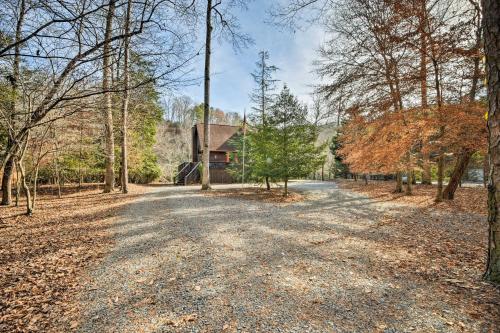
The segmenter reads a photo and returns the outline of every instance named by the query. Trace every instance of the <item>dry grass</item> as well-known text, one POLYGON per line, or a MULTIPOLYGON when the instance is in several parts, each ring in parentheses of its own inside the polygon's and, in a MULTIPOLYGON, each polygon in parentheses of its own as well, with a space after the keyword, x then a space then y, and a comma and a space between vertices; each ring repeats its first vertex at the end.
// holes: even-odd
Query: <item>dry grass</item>
POLYGON ((273 188, 269 191, 265 189, 261 188, 253 187, 243 188, 225 189, 210 191, 206 195, 212 196, 240 198, 242 199, 253 200, 271 203, 286 204, 303 201, 304 197, 302 194, 295 192, 289 190, 288 196, 285 197, 284 194, 283 189, 279 188, 273 188))
POLYGON ((430 185, 413 185, 413 194, 409 196, 402 193, 393 193, 395 186, 395 182, 387 181, 371 181, 366 185, 364 181, 338 180, 337 182, 341 188, 352 190, 356 192, 365 194, 370 197, 385 201, 390 201, 414 205, 420 207, 433 207, 450 211, 456 211, 474 213, 483 215, 487 215, 487 190, 482 187, 467 188, 463 187, 457 189, 454 200, 445 200, 439 203, 434 202, 436 191, 436 186, 430 185))
POLYGON ((41 331, 45 332, 66 331, 70 329, 79 311, 75 298, 82 286, 81 282, 86 269, 96 264, 109 249, 112 239, 111 224, 117 210, 141 194, 145 189, 131 185, 131 193, 126 195, 118 193, 103 194, 97 185, 86 185, 80 191, 75 187, 67 187, 63 189, 63 198, 57 199, 54 188, 46 187, 41 189, 36 212, 31 218, 24 215, 25 207, 0 207, 0 332, 11 332, 41 331))

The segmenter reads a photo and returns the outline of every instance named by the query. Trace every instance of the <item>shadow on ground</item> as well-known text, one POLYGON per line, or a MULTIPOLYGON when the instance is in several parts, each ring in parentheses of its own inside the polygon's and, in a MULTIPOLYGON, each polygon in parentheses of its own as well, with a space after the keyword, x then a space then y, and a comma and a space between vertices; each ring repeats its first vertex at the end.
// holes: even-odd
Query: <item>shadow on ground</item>
POLYGON ((138 332, 218 332, 222 331, 269 332, 404 332, 408 331, 467 332, 496 331, 499 317, 498 291, 480 281, 478 268, 482 263, 481 245, 472 245, 460 230, 474 227, 478 237, 485 227, 481 217, 431 213, 428 220, 423 218, 422 210, 369 199, 360 195, 336 188, 333 183, 296 183, 293 187, 308 194, 309 200, 285 206, 224 197, 206 196, 193 187, 156 187, 140 200, 128 206, 114 227, 117 243, 110 255, 93 273, 93 280, 83 298, 84 313, 81 328, 82 332, 138 332), (413 232, 422 232, 427 240, 417 244, 413 232), (466 278, 464 285, 447 283, 458 276, 466 278), (444 222, 425 225, 437 215, 444 222), (396 217, 408 222, 404 224, 393 222, 396 217))

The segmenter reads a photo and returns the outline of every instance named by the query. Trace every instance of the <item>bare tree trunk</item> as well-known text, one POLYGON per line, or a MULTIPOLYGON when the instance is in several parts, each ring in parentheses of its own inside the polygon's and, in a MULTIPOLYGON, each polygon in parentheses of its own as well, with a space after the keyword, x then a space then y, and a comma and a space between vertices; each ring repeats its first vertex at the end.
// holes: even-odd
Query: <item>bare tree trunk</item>
POLYGON ((34 213, 32 208, 30 194, 30 190, 28 186, 26 181, 26 177, 22 159, 22 158, 18 161, 16 161, 16 165, 19 169, 21 174, 22 186, 25 193, 26 199, 26 207, 27 209, 26 214, 30 216, 34 213))
MULTIPOLYGON (((10 104, 10 108, 11 126, 14 126, 14 117, 16 110, 16 103, 20 74, 20 49, 21 45, 19 42, 22 37, 22 30, 25 14, 25 0, 21 0, 19 3, 19 7, 18 18, 16 26, 16 33, 15 37, 16 45, 14 51, 14 59, 12 76, 9 78, 11 86, 12 100, 10 104)), ((1 205, 10 205, 12 201, 12 177, 14 165, 14 157, 9 157, 4 167, 2 181, 2 198, 1 205)), ((12 138, 13 134, 10 128, 8 130, 8 139, 6 152, 7 150, 8 152, 13 143, 12 138)))
MULTIPOLYGON (((425 31, 427 23, 426 16, 427 14, 426 1, 421 1, 421 13, 419 18, 420 22, 419 24, 420 44, 420 77, 421 99, 421 106, 424 110, 428 108, 427 87, 427 40, 425 31)), ((422 184, 431 185, 432 182, 431 177, 431 170, 430 155, 428 151, 422 155, 423 161, 422 184)))
POLYGON ((266 188, 269 192, 271 189, 269 178, 268 176, 265 177, 266 184, 266 188))
POLYGON ((202 172, 202 190, 210 190, 210 127, 209 120, 210 122, 210 72, 211 50, 211 40, 213 27, 211 22, 212 10, 212 0, 207 0, 206 27, 205 63, 204 82, 204 135, 203 139, 202 172))
POLYGON ((33 192, 32 203, 32 207, 33 211, 35 210, 37 195, 37 183, 39 171, 39 163, 37 163, 35 167, 35 169, 33 181, 33 192))
POLYGON ((402 173, 398 171, 396 174, 396 187, 394 191, 394 193, 401 193, 403 192, 402 179, 402 173))
MULTIPOLYGON (((129 93, 129 48, 130 40, 127 36, 124 41, 124 62, 123 66, 124 86, 124 91, 122 105, 122 138, 121 175, 121 188, 123 193, 128 193, 128 152, 127 145, 128 115, 129 93)), ((128 34, 130 30, 130 17, 132 2, 132 0, 128 0, 125 21, 125 34, 128 34)))
POLYGON ((457 161, 451 176, 448 184, 444 190, 443 194, 443 198, 449 200, 453 200, 455 192, 457 188, 460 184, 464 173, 473 154, 472 150, 466 150, 457 157, 457 161))
POLYGON ((18 207, 19 207, 20 203, 21 187, 21 177, 19 172, 19 168, 16 167, 16 195, 15 206, 18 207))
POLYGON ((59 199, 62 197, 61 192, 61 185, 60 172, 58 160, 58 149, 56 145, 56 149, 54 161, 55 179, 55 180, 57 187, 57 195, 59 199))
POLYGON ((112 24, 115 7, 115 0, 110 0, 106 19, 105 42, 103 46, 103 79, 104 101, 104 114, 106 147, 105 152, 106 157, 105 158, 105 178, 104 193, 111 193, 114 189, 115 176, 114 171, 114 164, 115 160, 114 145, 112 98, 112 94, 110 91, 111 69, 111 42, 108 40, 111 38, 112 30, 112 24))
POLYGON ((366 173, 365 175, 364 173, 363 178, 365 182, 365 185, 368 185, 368 177, 366 173))
POLYGON ((12 156, 6 163, 3 171, 2 182, 2 198, 1 205, 6 206, 10 205, 12 202, 12 177, 14 164, 12 156))
POLYGON ((499 214, 500 204, 500 192, 497 187, 500 183, 500 137, 500 25, 500 3, 496 0, 483 0, 483 24, 484 34, 488 89, 488 102, 489 106, 488 121, 488 133, 490 169, 490 174, 488 186, 488 214, 489 232, 487 265, 484 277, 488 280, 493 282, 500 283, 500 218, 499 214))
MULTIPOLYGON (((442 103, 442 98, 441 89, 439 68, 438 63, 436 59, 432 59, 434 70, 434 78, 437 104, 438 108, 438 114, 440 125, 439 129, 438 138, 441 139, 445 132, 445 128, 443 124, 442 103)), ((442 201, 443 195, 444 166, 444 160, 445 148, 441 145, 438 150, 437 175, 437 183, 438 181, 436 196, 435 201, 438 202, 442 201)))
POLYGON ((24 139, 25 141, 23 146, 20 150, 19 155, 19 157, 15 159, 16 167, 19 171, 21 175, 21 179, 22 185, 26 198, 26 210, 27 208, 26 214, 30 217, 33 213, 33 209, 31 204, 30 191, 26 181, 26 176, 24 167, 23 162, 24 157, 27 147, 29 139, 29 131, 28 133, 24 139))
POLYGON ((288 195, 288 177, 285 177, 284 182, 284 196, 287 197, 288 195))
POLYGON ((83 154, 83 147, 82 149, 83 143, 83 123, 80 123, 80 136, 79 145, 80 143, 79 152, 79 157, 78 170, 79 182, 78 187, 80 191, 82 186, 83 180, 82 166, 83 154))

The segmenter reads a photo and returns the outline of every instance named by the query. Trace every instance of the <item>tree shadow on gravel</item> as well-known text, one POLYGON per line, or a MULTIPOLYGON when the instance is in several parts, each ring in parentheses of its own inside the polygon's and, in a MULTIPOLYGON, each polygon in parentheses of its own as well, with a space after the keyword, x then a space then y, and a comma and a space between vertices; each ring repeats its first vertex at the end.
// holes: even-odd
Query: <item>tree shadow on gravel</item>
MULTIPOLYGON (((117 246, 94 274, 95 281, 83 298, 88 310, 83 317, 82 331, 122 331, 133 332, 139 329, 158 332, 237 331, 299 331, 322 332, 382 331, 393 332, 414 329, 418 331, 487 331, 495 328, 500 316, 494 301, 499 292, 478 280, 478 266, 482 260, 479 247, 442 230, 437 232, 423 223, 421 211, 395 205, 389 213, 407 222, 380 223, 388 211, 375 202, 348 192, 332 189, 325 198, 284 206, 228 198, 206 197, 194 188, 162 188, 128 207, 122 214, 122 219, 116 226, 117 246), (444 282, 458 276, 473 288, 467 288, 444 282), (420 230, 427 238, 420 245, 411 240, 420 230), (439 244, 431 246, 433 235, 441 237, 439 244)), ((433 228, 448 228, 453 221, 444 224, 434 223, 433 228)))

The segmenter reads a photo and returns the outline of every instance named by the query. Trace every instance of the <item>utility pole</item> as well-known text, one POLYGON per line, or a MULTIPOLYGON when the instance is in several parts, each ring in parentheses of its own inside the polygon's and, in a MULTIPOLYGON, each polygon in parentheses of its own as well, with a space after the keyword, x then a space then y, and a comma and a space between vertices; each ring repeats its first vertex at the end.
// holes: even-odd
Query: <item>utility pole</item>
POLYGON ((242 165, 242 188, 244 187, 245 179, 245 157, 246 139, 246 109, 244 109, 243 126, 243 146, 242 165))

